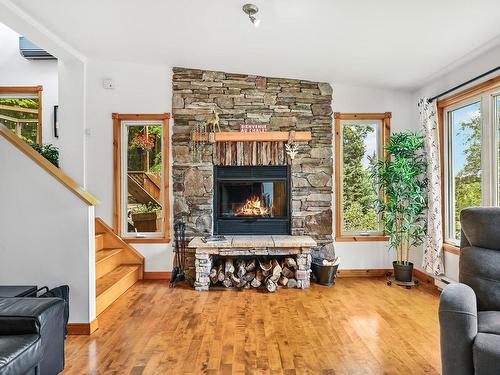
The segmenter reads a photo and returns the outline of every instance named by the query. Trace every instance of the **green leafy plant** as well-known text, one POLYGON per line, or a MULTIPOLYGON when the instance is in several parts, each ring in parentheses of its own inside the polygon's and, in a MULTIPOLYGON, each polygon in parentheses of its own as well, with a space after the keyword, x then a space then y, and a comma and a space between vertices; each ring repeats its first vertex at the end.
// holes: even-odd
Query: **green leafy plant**
POLYGON ((59 151, 57 147, 52 144, 43 144, 43 145, 29 141, 28 141, 33 149, 34 149, 50 162, 57 167, 59 167, 59 151))
POLYGON ((390 248, 395 249, 397 254, 397 262, 401 264, 408 264, 410 248, 421 244, 425 236, 427 227, 425 212, 428 204, 427 197, 427 187, 428 183, 426 175, 427 165, 423 151, 424 139, 420 132, 400 132, 392 134, 389 144, 385 147, 386 157, 373 162, 370 168, 371 175, 380 191, 379 197, 376 201, 377 211, 382 214, 382 220, 386 234, 389 238, 390 248))
POLYGON ((134 207, 132 212, 135 214, 145 213, 149 213, 161 211, 161 207, 154 204, 150 202, 146 203, 148 204, 141 204, 134 207))

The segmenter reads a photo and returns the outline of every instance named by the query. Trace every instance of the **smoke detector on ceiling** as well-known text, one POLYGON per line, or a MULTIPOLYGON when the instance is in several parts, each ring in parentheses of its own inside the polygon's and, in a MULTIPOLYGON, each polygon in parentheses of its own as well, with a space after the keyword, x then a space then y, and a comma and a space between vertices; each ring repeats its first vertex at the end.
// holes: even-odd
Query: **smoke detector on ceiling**
POLYGON ((255 17, 255 16, 259 10, 257 6, 249 3, 250 4, 244 4, 242 8, 245 14, 246 13, 249 17, 249 18, 253 25, 257 28, 260 24, 261 20, 255 17))

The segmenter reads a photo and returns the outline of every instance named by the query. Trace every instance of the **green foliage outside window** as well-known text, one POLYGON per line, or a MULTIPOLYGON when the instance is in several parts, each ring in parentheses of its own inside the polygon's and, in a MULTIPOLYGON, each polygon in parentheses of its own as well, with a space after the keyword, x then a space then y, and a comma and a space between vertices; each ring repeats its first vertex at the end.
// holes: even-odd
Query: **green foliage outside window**
POLYGON ((145 213, 160 212, 161 210, 161 206, 158 206, 152 203, 153 202, 149 202, 146 204, 140 204, 134 207, 132 211, 132 212, 136 214, 145 213))
MULTIPOLYGON (((375 132, 374 126, 362 124, 346 124, 343 128, 343 227, 344 231, 353 232, 376 231, 379 229, 377 211, 374 203, 377 196, 374 181, 370 177, 370 173, 363 163, 367 151, 366 140, 369 134, 375 132)), ((375 156, 371 160, 375 160, 375 156)))
POLYGON ((128 154, 128 171, 145 171, 161 175, 162 167, 162 126, 149 125, 151 126, 129 126, 128 129, 129 134, 128 137, 129 141, 128 154), (145 138, 148 142, 140 142, 140 140, 144 140, 145 138), (148 137, 145 137, 146 128, 147 130, 148 137))
POLYGON ((465 208, 482 205, 481 178, 481 131, 480 114, 478 113, 471 117, 469 121, 461 122, 458 130, 458 134, 466 135, 464 142, 465 163, 462 169, 456 173, 455 178, 455 233, 455 238, 459 239, 461 230, 460 223, 460 211, 465 208))
POLYGON ((5 116, 0 118, 1 123, 16 133, 16 123, 21 123, 21 136, 35 143, 37 142, 38 122, 23 123, 22 120, 38 120, 38 113, 23 112, 15 108, 34 109, 38 111, 39 105, 38 98, 0 98, 0 105, 7 107, 12 107, 12 109, 0 108, 0 115, 5 116), (20 121, 14 121, 10 119, 16 119, 20 121))

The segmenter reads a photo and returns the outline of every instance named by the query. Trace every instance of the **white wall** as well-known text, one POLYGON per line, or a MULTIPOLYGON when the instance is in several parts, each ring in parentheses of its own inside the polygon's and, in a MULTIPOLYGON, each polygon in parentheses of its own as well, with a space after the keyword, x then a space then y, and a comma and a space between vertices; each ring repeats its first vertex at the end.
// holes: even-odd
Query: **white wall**
MULTIPOLYGON (((392 112, 391 127, 391 132, 407 130, 412 130, 414 126, 413 120, 412 99, 410 93, 402 91, 362 87, 336 83, 331 83, 334 89, 333 102, 333 110, 336 112, 370 112, 375 113, 392 112)), ((340 269, 379 269, 392 268, 392 262, 395 258, 394 252, 388 250, 387 242, 366 242, 339 242, 335 243, 336 254, 341 257, 340 269)))
MULTIPOLYGON (((112 113, 163 113, 171 111, 171 79, 172 71, 171 67, 166 66, 99 61, 87 61, 86 74, 86 126, 90 133, 86 138, 86 170, 87 188, 101 200, 102 204, 96 208, 96 216, 101 217, 107 224, 112 225, 113 199, 113 148, 112 113), (115 88, 110 90, 103 88, 102 83, 103 78, 110 78, 114 80, 115 88)), ((172 269, 173 256, 170 244, 133 244, 145 257, 145 271, 166 271, 172 269)))
POLYGON ((88 206, 52 176, 0 136, 0 196, 3 197, 0 213, 0 285, 33 285, 53 287, 68 283, 70 289, 70 323, 87 323, 95 318, 95 267, 88 267, 95 264, 94 217, 94 208, 88 206))
POLYGON ((35 61, 26 59, 20 55, 18 41, 20 35, 1 23, 0 22, 0 86, 43 86, 42 99, 42 131, 43 143, 59 144, 58 139, 54 137, 53 125, 54 105, 58 105, 58 82, 57 61, 53 60, 35 61))
POLYGON ((86 182, 85 136, 86 114, 86 99, 85 92, 86 82, 85 71, 86 67, 85 63, 75 58, 70 58, 65 60, 60 60, 58 64, 60 102, 59 111, 59 134, 60 168, 83 187, 87 189, 86 182))
MULTIPOLYGON (((464 58, 462 63, 458 62, 449 67, 440 74, 434 76, 422 87, 412 94, 412 102, 416 104, 419 98, 425 96, 432 97, 481 74, 498 66, 500 61, 500 45, 472 59, 464 58)), ((450 253, 445 253, 445 275, 453 280, 458 280, 458 256, 450 253)), ((448 95, 451 95, 500 74, 498 71, 456 91, 448 95)), ((421 269, 422 252, 416 254, 415 263, 421 269)), ((418 127, 418 112, 416 109, 413 114, 414 118, 415 127, 418 127)))

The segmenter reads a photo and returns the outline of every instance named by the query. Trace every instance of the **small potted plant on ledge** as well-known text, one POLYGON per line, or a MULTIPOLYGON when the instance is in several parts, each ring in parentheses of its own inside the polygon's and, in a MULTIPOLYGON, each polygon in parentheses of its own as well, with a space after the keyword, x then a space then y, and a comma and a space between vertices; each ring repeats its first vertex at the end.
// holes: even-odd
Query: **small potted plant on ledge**
POLYGON ((400 132, 392 134, 389 144, 385 147, 386 157, 371 163, 371 175, 375 180, 380 191, 379 198, 376 202, 378 210, 381 214, 385 232, 389 239, 389 247, 396 250, 397 258, 393 263, 395 281, 402 282, 412 282, 413 264, 409 261, 410 247, 421 245, 425 236, 427 227, 425 212, 427 207, 427 186, 428 182, 426 177, 427 163, 425 159, 423 148, 424 142, 423 135, 418 132, 400 132))
POLYGON ((133 223, 134 228, 139 232, 154 232, 158 231, 161 226, 161 207, 150 202, 147 204, 141 204, 133 208, 131 216, 133 223))

